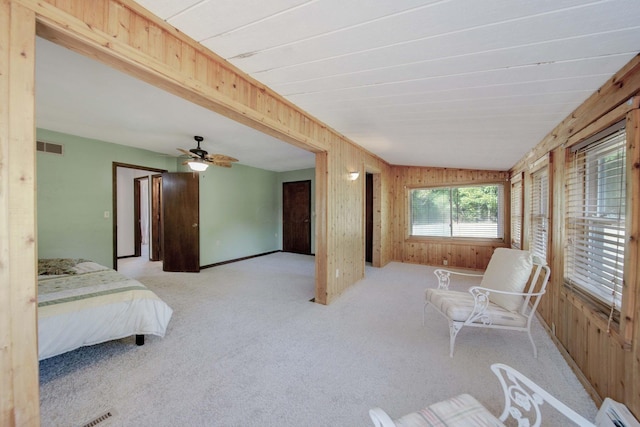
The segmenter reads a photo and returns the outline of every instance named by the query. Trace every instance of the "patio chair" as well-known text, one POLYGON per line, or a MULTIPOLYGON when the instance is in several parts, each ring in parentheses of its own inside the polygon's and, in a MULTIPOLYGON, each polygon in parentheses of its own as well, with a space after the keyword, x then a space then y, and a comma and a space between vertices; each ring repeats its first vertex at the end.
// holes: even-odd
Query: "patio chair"
POLYGON ((541 297, 544 293, 550 276, 550 270, 544 261, 526 251, 498 247, 494 252, 484 274, 472 274, 440 269, 434 271, 439 283, 437 289, 427 289, 425 293, 426 301, 424 306, 423 319, 424 324, 427 308, 430 304, 449 321, 450 339, 450 357, 453 357, 456 336, 463 326, 523 331, 527 333, 533 348, 533 354, 537 359, 537 349, 531 334, 531 324, 541 297), (469 287, 468 292, 449 290, 451 275, 483 277, 480 286, 469 287))
POLYGON ((491 365, 492 370, 499 380, 504 394, 505 404, 501 415, 496 417, 471 395, 463 394, 431 405, 417 412, 411 413, 393 421, 389 415, 379 407, 371 409, 369 413, 375 427, 426 427, 489 426, 505 426, 504 422, 511 418, 520 426, 529 426, 536 427, 541 425, 542 419, 541 407, 546 402, 570 420, 575 425, 586 427, 622 425, 637 426, 636 421, 625 406, 611 400, 617 406, 602 405, 594 424, 557 399, 521 373, 509 366, 499 363, 491 365), (610 408, 615 407, 616 419, 612 419, 610 408))

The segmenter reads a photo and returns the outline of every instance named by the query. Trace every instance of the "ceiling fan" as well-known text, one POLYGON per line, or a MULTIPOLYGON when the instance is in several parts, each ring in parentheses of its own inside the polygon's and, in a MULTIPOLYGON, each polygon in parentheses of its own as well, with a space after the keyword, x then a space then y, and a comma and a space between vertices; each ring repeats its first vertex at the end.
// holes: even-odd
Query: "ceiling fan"
POLYGON ((210 154, 205 150, 201 149, 200 144, 204 138, 201 136, 194 136, 194 139, 197 143, 197 148, 193 148, 188 151, 180 148, 177 150, 190 157, 190 158, 182 164, 188 164, 191 169, 195 171, 204 171, 210 165, 225 167, 230 168, 233 162, 238 162, 238 159, 222 154, 210 154))

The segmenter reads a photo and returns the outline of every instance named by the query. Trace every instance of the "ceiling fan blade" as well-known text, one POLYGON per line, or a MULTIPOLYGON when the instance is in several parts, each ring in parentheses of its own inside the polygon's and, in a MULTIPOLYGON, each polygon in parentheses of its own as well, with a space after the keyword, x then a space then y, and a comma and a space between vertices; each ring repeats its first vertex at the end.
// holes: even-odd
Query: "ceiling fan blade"
POLYGON ((238 162, 238 159, 234 158, 233 157, 221 154, 207 154, 205 157, 209 160, 216 162, 238 162))
POLYGON ((191 152, 180 148, 178 148, 176 149, 184 154, 194 158, 198 158, 198 156, 191 152))

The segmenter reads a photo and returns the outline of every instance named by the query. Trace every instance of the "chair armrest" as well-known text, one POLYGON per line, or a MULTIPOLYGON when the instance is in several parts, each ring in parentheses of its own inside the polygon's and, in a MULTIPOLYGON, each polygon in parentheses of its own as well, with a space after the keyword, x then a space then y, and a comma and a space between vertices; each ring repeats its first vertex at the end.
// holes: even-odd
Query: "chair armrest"
POLYGON ((370 409, 369 414, 373 422, 375 427, 396 427, 395 423, 392 420, 386 412, 380 408, 377 407, 370 409))
POLYGON ((451 274, 463 276, 478 277, 483 277, 483 274, 462 273, 460 272, 444 269, 435 269, 434 273, 438 279, 438 289, 443 289, 448 290, 450 282, 450 276, 451 274))
POLYGON ((497 290, 495 289, 478 286, 474 286, 467 289, 470 293, 474 294, 473 290, 477 290, 487 294, 492 293, 497 293, 507 295, 513 295, 525 297, 539 296, 543 295, 546 291, 527 293, 529 292, 517 292, 497 290))
POLYGON ((519 425, 527 425, 538 426, 542 423, 540 408, 545 401, 575 424, 582 427, 596 427, 593 423, 583 417, 571 409, 521 373, 517 371, 509 366, 499 363, 491 364, 491 369, 498 378, 503 389, 505 401, 505 407, 499 419, 504 422, 510 417, 517 421, 519 425), (529 422, 522 422, 526 420, 529 422))

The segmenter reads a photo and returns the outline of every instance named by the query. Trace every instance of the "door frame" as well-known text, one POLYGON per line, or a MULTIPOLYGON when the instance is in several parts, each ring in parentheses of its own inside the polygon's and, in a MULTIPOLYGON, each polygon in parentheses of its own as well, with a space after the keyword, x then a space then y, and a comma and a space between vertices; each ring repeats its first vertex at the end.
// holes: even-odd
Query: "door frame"
MULTIPOLYGON (((377 169, 369 165, 365 165, 365 173, 372 175, 372 233, 371 237, 372 245, 372 254, 371 265, 374 267, 382 267, 381 247, 382 239, 381 231, 382 229, 381 217, 382 207, 382 189, 381 172, 377 169)), ((366 178, 362 185, 362 190, 364 194, 363 201, 363 237, 363 254, 365 254, 362 261, 366 266, 366 202, 366 178)))
POLYGON ((155 174, 151 176, 150 190, 151 198, 150 214, 151 218, 150 225, 150 242, 149 261, 161 261, 163 258, 163 247, 162 212, 162 174, 155 174))
MULTIPOLYGON (((141 196, 141 184, 143 181, 147 181, 147 205, 148 219, 151 218, 149 198, 151 194, 149 191, 150 187, 150 182, 148 174, 147 176, 137 177, 133 179, 134 185, 134 257, 141 257, 142 236, 141 219, 142 221, 141 212, 142 201, 141 196)), ((150 236, 148 235, 148 241, 150 236)), ((150 232, 150 227, 148 233, 150 232)))
POLYGON ((124 168, 141 170, 158 173, 168 172, 164 169, 161 169, 143 166, 117 162, 112 162, 112 250, 112 261, 113 269, 117 270, 118 265, 117 246, 118 241, 117 234, 117 171, 119 167, 124 168))

